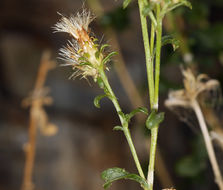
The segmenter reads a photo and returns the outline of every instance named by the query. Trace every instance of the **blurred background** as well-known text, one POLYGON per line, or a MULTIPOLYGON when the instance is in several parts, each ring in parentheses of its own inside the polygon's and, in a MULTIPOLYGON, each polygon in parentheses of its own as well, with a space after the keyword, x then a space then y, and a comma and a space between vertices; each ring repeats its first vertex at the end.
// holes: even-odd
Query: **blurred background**
MULTIPOLYGON (((50 189, 59 190, 94 190, 103 189, 103 182, 100 178, 100 173, 107 168, 117 166, 132 172, 137 172, 123 133, 111 130, 119 121, 112 104, 108 99, 101 100, 101 109, 97 109, 93 103, 94 97, 103 92, 92 81, 80 80, 67 80, 72 73, 71 68, 59 67, 62 61, 58 59, 58 50, 67 43, 68 35, 60 33, 53 33, 52 27, 60 18, 57 12, 68 16, 81 10, 83 6, 83 0, 0 0, 0 190, 16 190, 21 188, 23 178, 25 161, 24 144, 28 141, 29 109, 21 106, 22 100, 27 97, 34 87, 42 55, 46 50, 50 50, 52 60, 57 62, 57 66, 47 74, 46 86, 50 88, 50 95, 53 99, 53 104, 45 107, 49 121, 55 124, 58 130, 54 136, 46 136, 37 128, 37 139, 35 163, 33 171, 33 179, 36 190, 46 190, 50 189)), ((190 66, 197 73, 205 73, 223 83, 223 13, 223 0, 191 0, 193 10, 183 7, 176 10, 164 19, 164 34, 174 34, 181 42, 180 47, 175 53, 170 46, 165 46, 162 51, 160 97, 160 110, 166 112, 165 121, 161 124, 158 142, 159 146, 159 151, 156 164, 155 189, 174 187, 181 190, 213 190, 218 189, 214 182, 214 178, 197 122, 192 113, 188 114, 186 120, 189 122, 181 122, 178 117, 165 108, 164 103, 170 89, 178 89, 183 87, 180 65, 190 66)), ((109 80, 125 112, 129 112, 134 108, 149 104, 144 53, 137 3, 133 1, 127 9, 122 10, 122 0, 86 0, 84 6, 92 10, 97 17, 91 24, 91 29, 98 38, 112 45, 111 49, 120 52, 109 65, 110 70, 108 74, 109 80)), ((132 134, 139 157, 146 173, 149 157, 149 131, 144 128, 144 117, 136 117, 131 123, 132 134)), ((217 130, 222 131, 223 112, 222 105, 218 100, 218 106, 204 108, 205 118, 209 120, 208 126, 217 125, 217 130)), ((116 182, 112 185, 111 189, 140 189, 139 185, 134 182, 125 180, 116 182)), ((215 145, 219 162, 223 170, 222 145, 215 145)))

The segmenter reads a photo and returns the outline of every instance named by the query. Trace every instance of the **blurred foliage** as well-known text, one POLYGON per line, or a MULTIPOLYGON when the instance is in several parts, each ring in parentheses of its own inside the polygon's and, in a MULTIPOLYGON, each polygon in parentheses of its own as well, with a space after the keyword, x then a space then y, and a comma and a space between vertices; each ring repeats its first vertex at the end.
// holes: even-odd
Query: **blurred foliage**
POLYGON ((208 167, 208 157, 206 149, 204 143, 203 138, 200 134, 192 140, 191 145, 191 154, 187 155, 179 160, 175 166, 175 170, 177 175, 183 178, 183 180, 180 185, 179 189, 192 189, 192 188, 197 186, 198 188, 199 189, 203 189, 207 188, 208 184, 211 180, 206 178, 210 178, 205 174, 209 173, 206 171, 208 170, 207 165, 208 167))
POLYGON ((206 168, 207 158, 208 158, 206 150, 202 136, 197 136, 192 142, 191 146, 192 152, 191 154, 187 155, 181 159, 180 159, 176 165, 176 172, 179 176, 184 177, 193 178, 199 176, 206 168))
POLYGON ((129 26, 130 22, 129 17, 129 8, 123 9, 123 7, 117 7, 117 8, 103 15, 100 21, 100 23, 103 27, 108 28, 106 27, 111 27, 119 31, 121 31, 125 29, 129 26))

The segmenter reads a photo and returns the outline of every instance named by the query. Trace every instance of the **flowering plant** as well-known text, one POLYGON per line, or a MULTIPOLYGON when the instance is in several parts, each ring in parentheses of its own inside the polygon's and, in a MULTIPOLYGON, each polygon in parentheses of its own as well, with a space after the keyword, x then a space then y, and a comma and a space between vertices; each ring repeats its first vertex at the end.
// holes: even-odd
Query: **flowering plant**
MULTIPOLYGON (((88 26, 93 19, 94 18, 91 13, 85 10, 81 13, 77 13, 77 16, 71 16, 67 18, 60 14, 62 18, 54 27, 55 32, 65 32, 69 34, 73 37, 73 40, 68 42, 67 46, 60 49, 60 55, 62 60, 65 60, 65 66, 70 66, 75 70, 71 77, 81 76, 86 79, 90 76, 99 86, 104 92, 104 94, 98 96, 93 100, 96 107, 100 107, 99 103, 102 98, 107 97, 111 100, 115 108, 121 123, 120 127, 115 125, 114 130, 119 130, 123 132, 130 148, 139 175, 130 173, 123 169, 117 167, 108 169, 102 173, 102 177, 105 181, 104 188, 108 188, 114 180, 127 179, 134 180, 139 183, 144 190, 152 190, 153 188, 155 158, 159 124, 164 120, 164 113, 159 113, 158 110, 159 84, 160 66, 161 46, 168 44, 172 44, 175 50, 179 46, 179 42, 171 36, 166 36, 162 37, 162 21, 165 15, 165 14, 179 6, 183 5, 191 7, 190 3, 185 0, 138 0, 140 16, 146 59, 146 63, 148 78, 148 83, 150 99, 150 115, 147 108, 143 107, 138 108, 127 114, 123 112, 115 95, 110 85, 105 72, 107 68, 106 64, 116 52, 112 52, 107 55, 105 55, 104 49, 108 46, 107 44, 101 45, 97 44, 97 39, 92 37, 88 26), (140 112, 148 115, 146 122, 146 126, 151 132, 151 138, 150 159, 148 169, 148 173, 146 178, 137 155, 131 136, 129 128, 129 122, 134 115, 140 112), (150 38, 149 40, 148 27, 149 18, 151 22, 151 31, 150 38)), ((124 0, 123 5, 124 9, 128 6, 131 0, 124 0)))

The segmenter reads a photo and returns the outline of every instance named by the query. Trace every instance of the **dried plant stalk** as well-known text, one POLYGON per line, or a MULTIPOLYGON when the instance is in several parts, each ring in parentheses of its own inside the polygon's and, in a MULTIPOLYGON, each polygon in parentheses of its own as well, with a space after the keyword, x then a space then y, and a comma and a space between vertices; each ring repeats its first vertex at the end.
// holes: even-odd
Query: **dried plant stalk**
MULTIPOLYGON (((198 102, 198 98, 199 98, 204 101, 205 97, 206 94, 211 91, 215 91, 220 88, 219 87, 219 83, 217 80, 209 79, 207 75, 203 74, 201 74, 196 77, 195 77, 190 69, 187 69, 182 71, 184 76, 184 89, 170 92, 169 94, 169 98, 165 101, 165 104, 169 109, 174 111, 177 107, 180 107, 184 109, 193 109, 195 113, 198 120, 205 143, 208 154, 212 167, 215 176, 215 180, 220 190, 223 190, 223 182, 219 166, 216 157, 213 146, 208 129, 206 125, 205 120, 198 102)), ((176 113, 179 115, 180 117, 180 113, 176 113)))
POLYGON ((208 154, 213 170, 215 176, 215 180, 218 185, 220 190, 223 190, 223 182, 219 167, 217 161, 213 146, 208 130, 208 129, 205 122, 202 112, 198 103, 195 99, 194 101, 191 102, 191 106, 192 106, 195 112, 199 122, 200 126, 204 139, 206 147, 208 154))
MULTIPOLYGON (((48 104, 52 102, 50 97, 45 96, 46 91, 43 87, 45 82, 48 71, 54 67, 54 62, 50 61, 50 53, 47 51, 45 51, 42 56, 42 57, 36 81, 33 93, 32 93, 31 97, 26 98, 22 103, 25 106, 31 105, 30 111, 29 132, 28 137, 29 135, 29 139, 25 147, 25 163, 23 181, 21 190, 33 190, 34 186, 32 178, 34 164, 36 149, 36 138, 37 128, 39 124, 43 123, 46 125, 48 124, 45 113, 42 107, 44 104, 48 104)), ((52 128, 52 124, 50 124, 51 126, 52 128)))

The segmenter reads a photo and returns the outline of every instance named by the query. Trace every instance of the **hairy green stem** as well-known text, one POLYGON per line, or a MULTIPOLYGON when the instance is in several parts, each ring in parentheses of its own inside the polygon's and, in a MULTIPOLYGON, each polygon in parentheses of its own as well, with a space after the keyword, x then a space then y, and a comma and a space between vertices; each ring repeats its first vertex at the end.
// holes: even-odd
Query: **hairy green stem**
POLYGON ((153 57, 153 52, 154 54, 153 50, 154 52, 154 47, 155 33, 155 29, 154 24, 155 23, 151 22, 151 29, 150 42, 150 49, 152 57, 153 57))
MULTIPOLYGON (((161 47, 162 29, 162 18, 160 15, 160 6, 161 5, 157 4, 156 11, 156 19, 157 23, 156 28, 156 34, 155 31, 154 24, 152 21, 151 28, 150 45, 149 42, 147 25, 147 21, 146 18, 143 14, 143 11, 145 4, 144 0, 138 0, 139 5, 140 17, 141 21, 143 38, 146 57, 147 74, 148 78, 148 84, 149 88, 150 100, 151 109, 155 109, 158 110, 158 106, 159 86, 160 64, 161 47), (154 47, 155 33, 156 35, 156 46, 155 73, 155 86, 154 88, 153 67, 153 55, 154 47)), ((154 175, 155 159, 157 142, 158 132, 158 126, 157 126, 151 130, 151 138, 150 157, 148 169, 148 173, 147 180, 149 185, 149 189, 152 190, 153 188, 154 175)))
POLYGON ((144 45, 146 61, 147 74, 149 90, 150 99, 150 103, 151 107, 153 107, 154 97, 154 76, 153 71, 154 73, 153 66, 153 62, 151 54, 149 40, 148 31, 147 20, 145 16, 143 15, 143 11, 145 4, 143 0, 138 0, 138 1, 140 16, 142 31, 144 45))
MULTIPOLYGON (((161 48, 162 30, 162 19, 160 16, 160 6, 161 5, 157 4, 157 18, 156 37, 156 50, 155 69, 155 87, 154 98, 153 109, 159 110, 158 109, 159 86, 160 68, 160 62, 161 48)), ((156 149, 157 145, 158 131, 159 126, 157 126, 151 130, 151 139, 150 154, 150 158, 149 163, 147 180, 149 185, 150 190, 153 190, 154 173, 155 163, 156 149)))
POLYGON ((116 110, 120 119, 123 129, 124 134, 126 138, 132 154, 134 160, 138 171, 140 176, 145 179, 145 177, 141 166, 135 149, 131 136, 130 132, 128 128, 128 123, 124 117, 120 114, 118 113, 122 111, 117 99, 110 85, 106 76, 103 68, 101 68, 100 71, 100 76, 105 86, 105 87, 109 94, 109 97, 113 103, 116 110))
POLYGON ((158 105, 159 89, 159 85, 160 69, 160 62, 162 39, 162 17, 160 15, 160 6, 161 5, 157 4, 157 20, 156 37, 156 51, 155 74, 155 86, 154 103, 155 103, 154 108, 158 110, 158 105))

